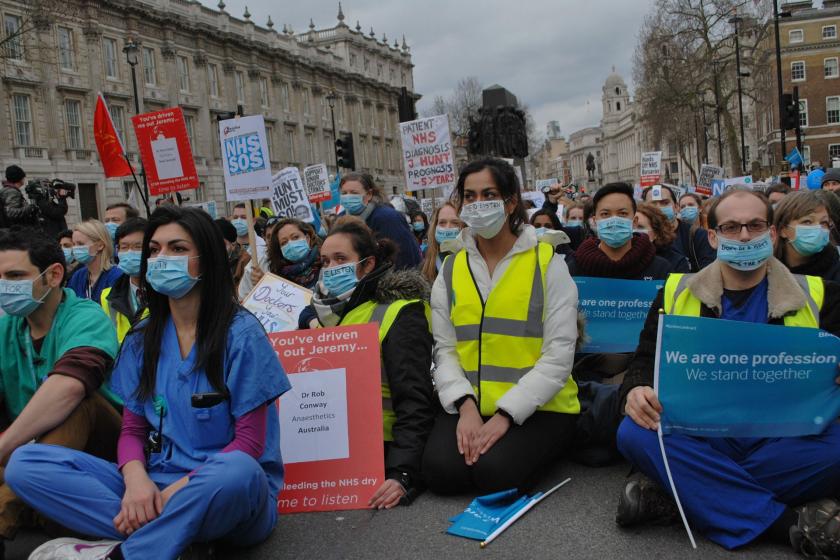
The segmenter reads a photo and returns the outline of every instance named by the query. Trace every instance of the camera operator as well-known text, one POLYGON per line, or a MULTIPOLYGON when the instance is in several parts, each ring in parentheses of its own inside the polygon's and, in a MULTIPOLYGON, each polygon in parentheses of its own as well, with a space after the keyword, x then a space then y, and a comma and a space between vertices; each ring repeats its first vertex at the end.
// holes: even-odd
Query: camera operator
POLYGON ((39 227, 39 211, 36 205, 28 203, 20 190, 23 185, 26 175, 22 168, 16 165, 11 165, 5 169, 5 179, 0 190, 0 228, 17 229, 23 227, 39 227))
POLYGON ((40 210, 42 228, 48 238, 56 238, 59 233, 67 229, 65 217, 68 210, 67 196, 74 197, 74 185, 58 180, 51 181, 43 180, 41 181, 31 181, 26 189, 30 199, 40 210))

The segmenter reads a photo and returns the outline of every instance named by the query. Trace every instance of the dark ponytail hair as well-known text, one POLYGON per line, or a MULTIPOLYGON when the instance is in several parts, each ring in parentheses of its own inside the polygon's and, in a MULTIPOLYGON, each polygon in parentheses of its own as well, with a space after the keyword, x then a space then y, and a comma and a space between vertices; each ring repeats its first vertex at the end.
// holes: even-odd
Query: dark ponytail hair
POLYGON ((169 298, 151 289, 145 279, 151 239, 159 227, 174 223, 182 227, 190 236, 198 251, 201 274, 199 283, 200 299, 196 330, 195 350, 196 360, 194 370, 204 369, 209 382, 216 391, 227 394, 225 382, 224 359, 229 328, 240 307, 237 302, 222 235, 208 214, 199 209, 187 208, 165 205, 157 208, 152 214, 144 236, 140 276, 140 287, 145 296, 149 313, 148 319, 131 330, 142 332, 143 360, 140 381, 136 394, 142 401, 155 395, 157 367, 163 342, 164 331, 170 315, 169 298))
POLYGON ((349 237, 354 250, 359 256, 359 260, 371 257, 376 258, 376 269, 388 263, 393 266, 398 249, 395 243, 389 239, 376 236, 363 220, 353 216, 347 216, 338 219, 328 234, 327 239, 337 234, 343 234, 349 237))
POLYGON ((465 180, 470 175, 487 169, 493 178, 495 185, 499 190, 504 201, 514 200, 516 204, 515 208, 508 218, 508 224, 511 232, 516 235, 520 227, 528 222, 527 213, 522 202, 521 189, 513 166, 505 161, 498 158, 488 157, 468 163, 461 171, 452 197, 459 207, 463 207, 465 180))

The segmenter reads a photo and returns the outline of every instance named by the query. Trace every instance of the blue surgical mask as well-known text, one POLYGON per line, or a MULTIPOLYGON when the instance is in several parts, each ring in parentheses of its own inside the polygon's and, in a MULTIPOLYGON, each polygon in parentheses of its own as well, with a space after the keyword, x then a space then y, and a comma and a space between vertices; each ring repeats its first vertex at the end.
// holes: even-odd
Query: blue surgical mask
POLYGON ((336 297, 346 293, 355 288, 359 281, 357 274, 357 266, 366 259, 361 259, 363 260, 356 263, 350 263, 322 269, 320 274, 323 287, 329 296, 336 297))
POLYGON ((578 227, 582 227, 583 225, 583 220, 575 219, 573 220, 571 219, 566 222, 565 227, 569 228, 578 227))
POLYGON ((352 215, 360 215, 364 210, 366 205, 363 200, 363 195, 359 194, 340 194, 340 204, 352 215))
POLYGON ((412 228, 415 232, 420 233, 424 231, 425 227, 425 225, 421 222, 413 222, 412 224, 412 228))
POLYGON ((235 227, 238 237, 244 237, 248 235, 248 227, 247 220, 239 218, 231 220, 231 224, 235 227))
POLYGON ((190 257, 184 256, 160 256, 155 258, 149 258, 147 263, 146 280, 155 291, 163 295, 177 299, 187 294, 200 279, 189 274, 188 267, 190 257))
POLYGON ((26 317, 36 310, 48 295, 52 288, 51 288, 38 300, 34 299, 32 295, 34 282, 46 272, 46 270, 32 280, 8 280, 4 279, 0 280, 0 308, 6 313, 13 316, 22 317, 26 317))
POLYGON ((757 269, 769 259, 773 252, 773 246, 769 230, 764 234, 751 240, 744 242, 728 239, 718 235, 718 241, 717 258, 726 263, 732 268, 741 271, 751 271, 757 269))
POLYGON ((64 254, 66 264, 70 264, 74 260, 72 248, 62 248, 62 250, 64 254))
POLYGON ((669 205, 669 206, 660 207, 660 210, 664 213, 666 217, 669 221, 673 221, 675 217, 673 206, 669 205))
POLYGON ((791 241, 793 248, 800 254, 804 256, 811 256, 820 252, 826 247, 829 242, 829 231, 821 226, 795 225, 795 231, 796 235, 795 239, 791 241))
POLYGON ((459 236, 460 232, 460 228, 446 228, 438 226, 435 231, 435 238, 438 244, 442 244, 446 241, 455 239, 459 236))
POLYGON ((688 206, 681 209, 679 213, 680 219, 688 223, 693 224, 697 220, 699 213, 699 208, 695 206, 688 206))
POLYGON ((601 219, 596 221, 598 238, 612 248, 617 248, 622 246, 631 240, 633 232, 633 222, 630 218, 616 217, 601 219))
POLYGON ((280 248, 284 258, 291 262, 296 263, 302 260, 310 251, 310 247, 308 241, 305 239, 299 239, 295 240, 290 240, 280 248))
POLYGON ((124 251, 118 253, 119 261, 118 267, 129 276, 136 277, 140 274, 141 262, 141 251, 124 251))
POLYGON ((543 236, 549 230, 545 227, 537 227, 539 228, 535 228, 536 236, 539 238, 543 236))
POLYGON ((74 259, 84 265, 88 264, 94 260, 95 255, 91 254, 89 246, 74 246, 72 249, 72 254, 74 259))
POLYGON ((119 226, 120 225, 114 222, 105 222, 105 227, 108 232, 111 239, 113 241, 115 240, 116 232, 119 226))

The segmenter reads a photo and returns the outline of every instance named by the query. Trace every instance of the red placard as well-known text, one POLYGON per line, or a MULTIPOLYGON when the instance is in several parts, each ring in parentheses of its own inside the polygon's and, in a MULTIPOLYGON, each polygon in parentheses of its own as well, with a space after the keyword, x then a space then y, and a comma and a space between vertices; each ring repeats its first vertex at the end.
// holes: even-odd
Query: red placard
POLYGON ((377 323, 343 327, 273 333, 268 335, 293 387, 280 400, 281 446, 285 468, 284 486, 278 498, 278 508, 281 513, 361 509, 366 509, 368 502, 384 480, 384 453, 379 339, 377 323))
POLYGON ((660 175, 645 175, 641 176, 640 185, 643 187, 647 187, 652 186, 659 183, 660 179, 660 175))
POLYGON ((177 107, 131 117, 138 143, 140 155, 146 175, 151 195, 157 196, 183 190, 195 189, 200 187, 182 109, 177 107))

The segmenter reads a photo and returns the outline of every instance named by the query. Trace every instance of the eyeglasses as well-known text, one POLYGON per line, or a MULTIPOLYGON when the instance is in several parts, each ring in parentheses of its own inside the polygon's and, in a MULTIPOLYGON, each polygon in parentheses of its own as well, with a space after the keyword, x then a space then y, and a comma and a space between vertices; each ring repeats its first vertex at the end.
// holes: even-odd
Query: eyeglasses
POLYGON ((750 233, 758 234, 765 233, 769 228, 769 222, 762 220, 757 220, 749 223, 744 223, 728 222, 720 225, 715 229, 722 234, 728 236, 738 235, 744 227, 750 233))

